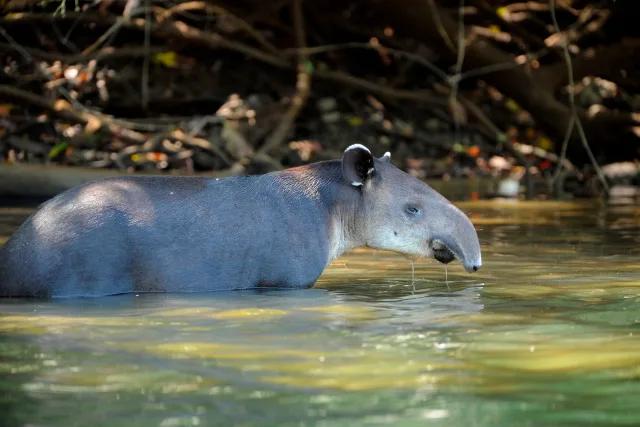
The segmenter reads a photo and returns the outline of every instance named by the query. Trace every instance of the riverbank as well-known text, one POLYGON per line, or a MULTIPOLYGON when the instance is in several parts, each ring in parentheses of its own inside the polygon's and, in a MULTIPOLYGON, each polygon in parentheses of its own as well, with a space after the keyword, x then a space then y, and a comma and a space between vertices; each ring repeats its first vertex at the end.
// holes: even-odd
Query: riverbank
MULTIPOLYGON (((70 188, 89 181, 111 177, 132 175, 128 173, 113 169, 97 169, 51 165, 38 165, 16 164, 0 166, 0 198, 6 198, 47 199, 70 188)), ((445 197, 455 200, 486 198, 494 194, 498 187, 498 181, 490 177, 482 177, 480 178, 453 178, 448 180, 436 179, 429 179, 425 181, 445 197)), ((193 174, 195 176, 222 177, 228 175, 223 173, 193 174)))

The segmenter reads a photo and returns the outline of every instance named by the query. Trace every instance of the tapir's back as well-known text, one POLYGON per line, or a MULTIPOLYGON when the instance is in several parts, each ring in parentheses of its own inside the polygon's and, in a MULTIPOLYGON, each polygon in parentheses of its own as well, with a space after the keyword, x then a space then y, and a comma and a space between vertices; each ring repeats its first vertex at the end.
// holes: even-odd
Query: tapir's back
POLYGON ((300 194, 290 195, 291 189, 282 185, 276 173, 262 176, 220 179, 165 177, 132 177, 108 179, 87 184, 68 191, 47 202, 25 222, 2 250, 0 262, 0 295, 93 296, 131 292, 198 291, 249 288, 257 286, 302 286, 312 284, 325 266, 327 258, 325 215, 318 200, 300 194))

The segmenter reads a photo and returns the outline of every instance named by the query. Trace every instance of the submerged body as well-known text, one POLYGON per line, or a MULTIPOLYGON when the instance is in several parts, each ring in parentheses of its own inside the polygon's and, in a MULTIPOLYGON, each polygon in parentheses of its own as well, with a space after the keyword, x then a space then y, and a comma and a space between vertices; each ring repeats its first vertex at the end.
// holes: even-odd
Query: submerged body
POLYGON ((438 258, 438 253, 456 255, 470 271, 481 264, 477 234, 466 217, 438 193, 381 159, 368 159, 372 166, 362 170, 363 156, 359 145, 356 158, 330 161, 258 176, 215 179, 176 177, 129 177, 108 179, 83 185, 61 194, 47 202, 27 220, 0 251, 0 296, 98 296, 132 292, 188 292, 273 287, 310 287, 333 258, 353 247, 365 245, 438 258), (399 221, 379 206, 393 204, 392 187, 384 189, 383 178, 388 186, 400 179, 404 188, 396 189, 404 197, 418 189, 424 202, 422 209, 446 213, 440 220, 434 213, 434 227, 450 228, 438 239, 437 232, 417 233, 418 239, 408 235, 413 218, 404 217, 399 221), (366 197, 375 191, 377 198, 366 197), (374 189, 374 179, 380 180, 374 189))

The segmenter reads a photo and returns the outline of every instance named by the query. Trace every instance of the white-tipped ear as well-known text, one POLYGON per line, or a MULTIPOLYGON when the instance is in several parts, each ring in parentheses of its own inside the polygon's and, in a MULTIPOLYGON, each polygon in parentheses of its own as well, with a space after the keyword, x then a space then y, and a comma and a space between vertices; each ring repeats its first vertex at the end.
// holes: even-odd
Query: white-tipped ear
POLYGON ((356 149, 360 149, 364 150, 370 154, 371 154, 370 150, 365 146, 361 144, 357 143, 351 145, 345 149, 345 152, 356 149))
POLYGON ((360 144, 353 144, 344 151, 342 159, 342 170, 344 178, 354 187, 361 187, 364 183, 375 171, 373 156, 368 148, 360 144))
POLYGON ((383 156, 382 156, 380 160, 387 161, 385 162, 390 162, 391 160, 391 153, 387 151, 388 152, 385 152, 383 156))

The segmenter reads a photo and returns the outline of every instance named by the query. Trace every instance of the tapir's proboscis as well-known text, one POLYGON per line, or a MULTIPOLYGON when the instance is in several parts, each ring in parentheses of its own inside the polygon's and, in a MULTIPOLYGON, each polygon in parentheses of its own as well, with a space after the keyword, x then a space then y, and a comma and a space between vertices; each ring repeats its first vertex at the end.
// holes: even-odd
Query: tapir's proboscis
POLYGON ((121 177, 92 182, 71 189, 44 203, 18 230, 0 250, 0 296, 83 297, 146 292, 189 292, 265 288, 304 288, 312 286, 328 264, 347 250, 362 246, 399 252, 414 257, 431 257, 445 264, 457 258, 470 273, 482 265, 480 247, 476 231, 467 216, 432 188, 392 165, 389 153, 376 159, 365 146, 354 144, 346 149, 341 160, 326 161, 262 175, 219 179, 194 177, 121 177))

